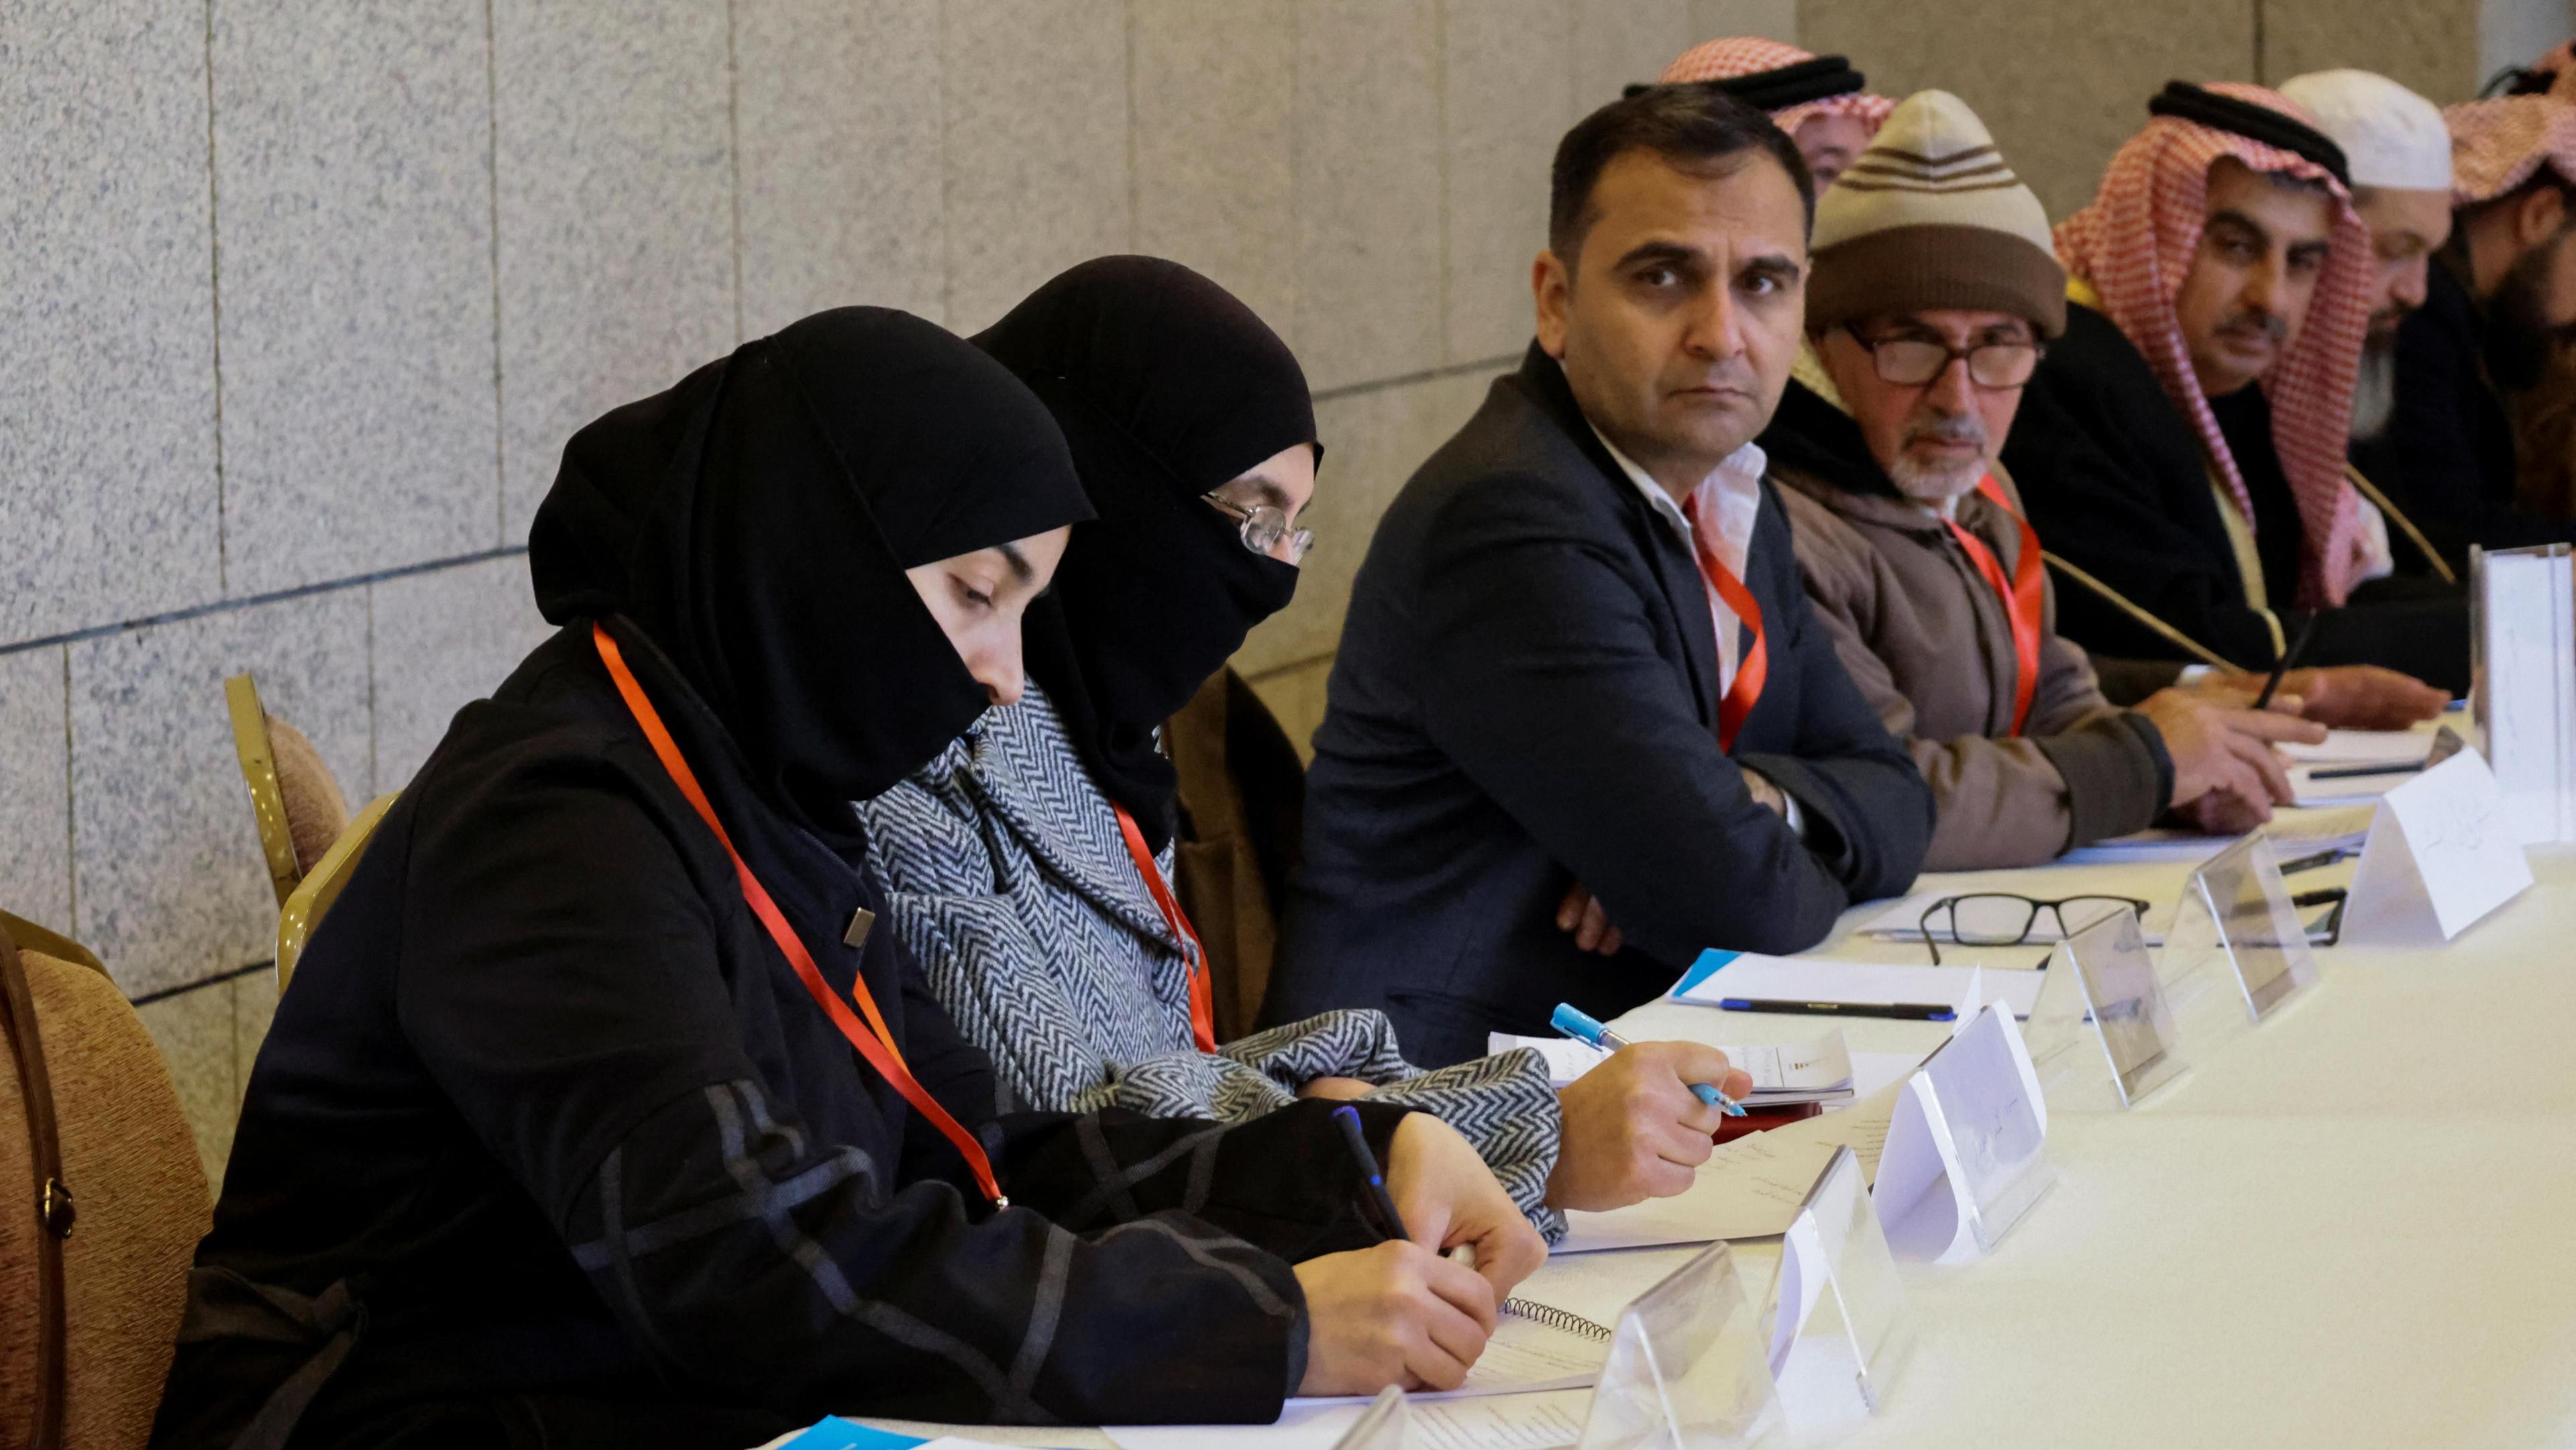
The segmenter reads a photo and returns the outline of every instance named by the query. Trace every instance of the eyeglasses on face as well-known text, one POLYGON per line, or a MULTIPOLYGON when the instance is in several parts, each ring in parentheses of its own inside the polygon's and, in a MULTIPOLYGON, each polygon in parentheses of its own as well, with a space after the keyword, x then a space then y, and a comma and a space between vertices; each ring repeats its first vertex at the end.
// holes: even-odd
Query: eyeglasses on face
POLYGON ((2045 900, 2008 893, 1981 893, 1943 898, 1929 905, 1918 921, 1918 930, 1935 964, 1940 964, 1939 937, 1945 936, 1956 946, 2014 946, 2029 940, 2042 912, 2053 914, 2061 938, 2125 909, 2144 915, 2151 903, 2121 896, 2091 895, 2045 900))
POLYGON ((1957 359, 1967 359, 1969 377, 1978 387, 2001 390, 2021 387, 2029 382, 2044 351, 2033 341, 1989 341, 1966 348, 1955 348, 1945 341, 1917 336, 1899 336, 1875 339, 1862 335, 1856 327, 1846 326, 1845 331, 1870 355, 1880 380, 1897 386, 1920 386, 1934 383, 1957 359))
POLYGON ((1287 515, 1277 507, 1267 504, 1244 505, 1213 493, 1202 496, 1211 506, 1239 521, 1239 535, 1246 549, 1256 554, 1271 555, 1285 540, 1288 563, 1300 565, 1314 545, 1315 535, 1311 529, 1291 527, 1287 515))

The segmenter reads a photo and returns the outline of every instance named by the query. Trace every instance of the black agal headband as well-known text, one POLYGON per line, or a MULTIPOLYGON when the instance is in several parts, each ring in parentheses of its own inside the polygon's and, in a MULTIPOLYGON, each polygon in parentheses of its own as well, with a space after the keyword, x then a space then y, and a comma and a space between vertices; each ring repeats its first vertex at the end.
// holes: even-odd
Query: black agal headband
POLYGON ((2172 117, 2201 124, 2290 152, 2323 168, 2348 190, 2351 184, 2347 159, 2339 146, 2327 136, 2279 111, 2175 79, 2148 102, 2150 115, 2172 117))
MULTIPOLYGON (((1845 56, 1829 55, 1750 74, 1689 83, 1715 90, 1769 113, 1793 106, 1862 91, 1866 84, 1865 74, 1853 70, 1845 56)), ((1623 97, 1632 97, 1652 88, 1649 84, 1631 84, 1623 92, 1623 97)))

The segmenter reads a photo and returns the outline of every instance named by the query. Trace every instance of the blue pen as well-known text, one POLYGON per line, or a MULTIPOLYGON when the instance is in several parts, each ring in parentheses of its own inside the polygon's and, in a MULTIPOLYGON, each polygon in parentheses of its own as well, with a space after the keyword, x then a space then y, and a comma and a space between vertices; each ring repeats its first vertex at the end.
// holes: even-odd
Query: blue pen
POLYGON ((1378 1220, 1375 1226, 1383 1238, 1399 1240, 1410 1238, 1399 1213, 1386 1189, 1379 1163, 1367 1144, 1361 1121, 1356 1109, 1344 1104, 1333 1109, 1332 1114, 1347 1149, 1362 1178, 1361 1204, 1378 1220))
MULTIPOLYGON (((1587 1014, 1569 1004, 1560 1003, 1552 1014, 1551 1025, 1562 1034, 1595 1047, 1616 1052, 1630 1045, 1628 1041, 1587 1014)), ((1713 1084, 1691 1084, 1691 1090, 1704 1104, 1720 1108, 1725 1115, 1736 1117, 1747 1116, 1745 1108, 1713 1084)))

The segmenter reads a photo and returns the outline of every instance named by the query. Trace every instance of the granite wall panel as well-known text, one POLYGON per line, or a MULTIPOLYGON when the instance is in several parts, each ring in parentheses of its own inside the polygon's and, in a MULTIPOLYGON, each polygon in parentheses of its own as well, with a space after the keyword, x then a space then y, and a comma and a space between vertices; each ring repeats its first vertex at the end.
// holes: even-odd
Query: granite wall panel
POLYGON ((1900 0, 1799 0, 1799 43, 1818 53, 1844 53, 1869 76, 1872 89, 1895 97, 1933 86, 1960 94, 1988 124, 2006 158, 2034 188, 2052 218, 2061 218, 2089 202, 2112 151, 2146 122, 2146 100, 2169 79, 2241 79, 2254 73, 2254 7, 2245 0, 2183 0, 2147 7, 2120 0, 2066 0, 2038 6, 2006 0, 1946 0, 1935 6, 1900 0))
POLYGON ((172 1078, 182 1110, 193 1133, 211 1192, 219 1191, 240 1105, 242 1086, 235 1015, 237 983, 223 980, 141 1005, 137 1013, 159 1049, 172 1078))
POLYGON ((262 593, 487 549, 499 527, 492 282, 490 76, 484 5, 478 0, 348 0, 323 7, 286 0, 214 0, 211 27, 222 365, 226 584, 233 595, 262 593))
POLYGON ((1132 249, 1134 210, 1129 151, 1128 29, 1123 0, 946 0, 941 68, 945 115, 947 322, 962 334, 987 326, 1048 278, 1078 260, 1132 249))
POLYGON ((20 641, 204 602, 222 592, 204 15, 202 7, 143 0, 21 0, 0 9, 0 47, 9 79, 0 146, 0 242, 9 260, 0 280, 0 540, 7 540, 7 573, 0 576, 0 643, 20 641))
POLYGON ((521 541, 573 431, 613 407, 664 389, 734 347, 738 331, 726 10, 702 0, 640 0, 612 8, 529 0, 492 1, 504 542, 521 541))
POLYGON ((739 142, 742 306, 745 336, 759 337, 812 312, 853 303, 897 307, 937 321, 944 318, 943 146, 939 52, 941 0, 878 0, 857 7, 842 0, 734 0, 732 11, 739 142))
POLYGON ((1330 398, 1318 406, 1318 424, 1327 453, 1314 500, 1300 518, 1317 533, 1317 544, 1304 563, 1295 599, 1289 608, 1257 628, 1232 663, 1248 677, 1257 677, 1334 652, 1352 583, 1379 518, 1414 470, 1461 426, 1483 400, 1491 373, 1473 370, 1330 398))
POLYGON ((553 630, 536 610, 525 558, 514 556, 379 582, 370 587, 369 616, 373 719, 372 793, 402 790, 446 733, 454 714, 469 702, 488 696, 553 630))
POLYGON ((1296 54, 1295 0, 1131 0, 1132 68, 1129 85, 1134 118, 1135 248, 1192 266, 1235 293, 1296 347, 1295 87, 1283 58, 1296 54))
POLYGON ((222 681, 232 673, 251 671, 267 708, 310 736, 355 809, 370 780, 366 597, 362 590, 339 590, 75 642, 69 649, 72 830, 76 937, 94 949, 129 994, 169 989, 272 956, 277 909, 233 744, 222 681))
POLYGON ((1714 33, 1700 30, 1690 0, 1567 0, 1574 30, 1569 51, 1575 112, 1579 116, 1619 98, 1626 84, 1652 82, 1676 55, 1714 33))
POLYGON ((1691 44, 1724 36, 1756 36, 1798 44, 1798 0, 1691 0, 1691 44))
POLYGON ((69 825, 69 758, 65 703, 65 651, 58 646, 0 655, 0 909, 68 934, 71 928, 69 825))
POLYGON ((2445 105, 2473 97, 2481 81, 2476 0, 2264 0, 2259 79, 2270 85, 2313 70, 2353 67, 2382 73, 2445 105))
POLYGON ((1443 195, 1447 254, 1443 360, 1451 364, 1518 352, 1532 331, 1531 265, 1546 240, 1550 166, 1557 143, 1576 117, 1567 48, 1572 21, 1563 0, 1445 0, 1443 11, 1443 195))
POLYGON ((1296 60, 1297 153, 1295 215, 1297 269, 1295 339, 1311 385, 1320 390, 1427 370, 1439 364, 1442 348, 1443 269, 1438 14, 1433 0, 1299 0, 1296 60))

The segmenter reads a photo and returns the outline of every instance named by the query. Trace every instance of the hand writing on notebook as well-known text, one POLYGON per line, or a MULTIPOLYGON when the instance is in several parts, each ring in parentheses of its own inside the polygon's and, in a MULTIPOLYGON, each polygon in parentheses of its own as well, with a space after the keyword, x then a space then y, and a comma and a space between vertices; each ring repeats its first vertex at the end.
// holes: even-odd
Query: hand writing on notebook
POLYGON ((1710 1083, 1732 1098, 1750 1092, 1753 1080, 1714 1048, 1691 1042, 1651 1042, 1626 1046, 1559 1092, 1563 1121, 1559 1159, 1548 1185, 1548 1204, 1561 1209, 1605 1210, 1686 1191, 1713 1151, 1713 1135, 1724 1119, 1720 1109, 1700 1102, 1689 1084, 1710 1083))
MULTIPOLYGON (((2285 673, 2277 696, 2297 696, 2300 714, 2309 720, 2336 728, 2402 730, 2439 715, 2449 702, 2445 692, 2400 673, 2380 666, 2359 665, 2292 669, 2285 673)), ((2215 691, 2240 691, 2249 695, 2260 687, 2261 677, 2253 675, 2213 676, 2203 687, 2215 691)))
POLYGON ((1500 1297, 1480 1273, 1411 1241, 1389 1241, 1367 1250, 1332 1254, 1300 1263, 1294 1268, 1305 1298, 1309 1324, 1306 1370, 1297 1392, 1303 1395, 1371 1395, 1391 1384, 1408 1389, 1456 1389, 1481 1353, 1495 1323, 1500 1297))
POLYGON ((2173 791, 2169 804, 2204 829, 2243 831, 2268 820, 2272 806, 2293 803, 2296 794, 2273 742, 2290 740, 2313 744, 2324 739, 2324 727, 2291 715, 2239 707, 2234 696, 2218 691, 2171 688, 2154 693, 2136 707, 2157 727, 2173 767, 2173 791))
POLYGON ((1310 1329, 1303 1394, 1372 1394, 1390 1384, 1437 1389, 1455 1388, 1481 1353, 1503 1297, 1546 1259, 1546 1246, 1467 1141, 1434 1116, 1413 1112, 1400 1123, 1386 1156, 1386 1188, 1411 1239, 1305 1261, 1295 1269, 1307 1301, 1310 1329), (1474 1247, 1474 1268, 1442 1258, 1442 1251, 1462 1244, 1474 1247))

